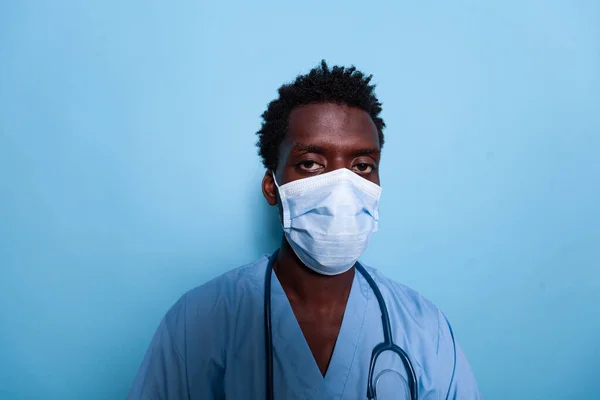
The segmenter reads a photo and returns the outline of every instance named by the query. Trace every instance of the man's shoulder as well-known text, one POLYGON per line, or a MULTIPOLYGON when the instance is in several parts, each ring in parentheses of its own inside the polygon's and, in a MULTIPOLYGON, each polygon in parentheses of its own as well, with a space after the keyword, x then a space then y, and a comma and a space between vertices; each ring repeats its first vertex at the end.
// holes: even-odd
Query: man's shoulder
POLYGON ((196 320, 200 317, 208 317, 213 314, 217 316, 222 316, 228 307, 235 306, 242 297, 257 292, 263 281, 265 268, 268 261, 268 256, 264 255, 255 261, 230 270, 206 282, 187 291, 170 309, 167 313, 166 319, 192 318, 196 320))
POLYGON ((372 276, 379 288, 385 298, 390 300, 388 307, 394 307, 400 311, 408 314, 416 320, 425 320, 437 323, 440 316, 440 310, 434 303, 416 290, 389 277, 379 270, 368 266, 365 268, 372 276))
POLYGON ((188 303, 194 303, 200 301, 204 301, 210 298, 217 300, 217 298, 225 298, 230 299, 239 295, 246 289, 255 287, 264 280, 264 273, 268 260, 268 255, 264 255, 255 261, 230 270, 190 290, 183 296, 188 303))

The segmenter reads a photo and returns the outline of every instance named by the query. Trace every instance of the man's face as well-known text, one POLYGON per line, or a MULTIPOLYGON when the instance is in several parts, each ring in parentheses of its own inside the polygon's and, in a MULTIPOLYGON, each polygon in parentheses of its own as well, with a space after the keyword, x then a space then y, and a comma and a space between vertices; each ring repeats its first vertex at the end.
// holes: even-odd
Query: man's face
MULTIPOLYGON (((362 177, 379 185, 380 142, 377 129, 367 112, 360 109, 331 103, 305 105, 294 109, 290 114, 287 133, 279 149, 279 162, 275 172, 277 183, 281 185, 295 180, 309 177, 343 168, 349 169, 362 177)), ((276 190, 268 171, 263 182, 263 192, 269 204, 276 205, 276 190)))

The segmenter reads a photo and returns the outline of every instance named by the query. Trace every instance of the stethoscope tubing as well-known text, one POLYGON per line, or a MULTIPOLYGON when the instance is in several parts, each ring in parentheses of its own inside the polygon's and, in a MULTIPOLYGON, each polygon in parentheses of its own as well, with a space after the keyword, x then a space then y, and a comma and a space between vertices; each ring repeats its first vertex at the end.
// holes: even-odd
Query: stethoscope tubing
MULTIPOLYGON (((412 364, 408 355, 403 349, 393 343, 391 325, 386 305, 382 295, 378 287, 371 276, 359 262, 356 262, 355 267, 368 283, 375 295, 380 309, 384 339, 384 342, 377 345, 373 350, 370 362, 367 390, 367 398, 371 400, 376 398, 376 389, 373 385, 373 375, 376 361, 379 355, 385 351, 391 351, 399 355, 408 374, 409 386, 411 400, 418 400, 418 391, 416 374, 412 364)), ((270 258, 268 262, 265 277, 264 310, 266 373, 266 396, 267 400, 274 400, 273 385, 273 355, 272 336, 271 313, 271 285, 272 267, 278 253, 278 249, 270 258)))

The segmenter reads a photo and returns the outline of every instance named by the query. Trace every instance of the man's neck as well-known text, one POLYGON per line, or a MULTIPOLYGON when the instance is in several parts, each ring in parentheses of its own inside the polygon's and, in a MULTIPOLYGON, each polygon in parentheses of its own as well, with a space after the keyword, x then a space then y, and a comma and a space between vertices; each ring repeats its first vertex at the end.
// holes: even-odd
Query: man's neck
POLYGON ((353 282, 355 271, 354 267, 347 271, 341 274, 333 276, 328 276, 316 273, 307 267, 301 262, 293 251, 284 237, 278 254, 274 264, 273 268, 289 300, 295 303, 312 308, 314 307, 324 310, 336 308, 341 305, 345 306, 353 282))

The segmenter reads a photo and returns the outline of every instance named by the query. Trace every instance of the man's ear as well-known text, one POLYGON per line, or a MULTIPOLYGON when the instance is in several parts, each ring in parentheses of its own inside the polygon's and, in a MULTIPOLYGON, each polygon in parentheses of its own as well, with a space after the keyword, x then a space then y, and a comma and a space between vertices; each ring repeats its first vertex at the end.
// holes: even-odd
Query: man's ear
POLYGON ((263 195, 267 201, 269 205, 274 206, 278 204, 277 197, 277 188, 275 184, 274 177, 273 178, 274 171, 270 170, 267 170, 263 178, 262 183, 262 189, 263 195))

